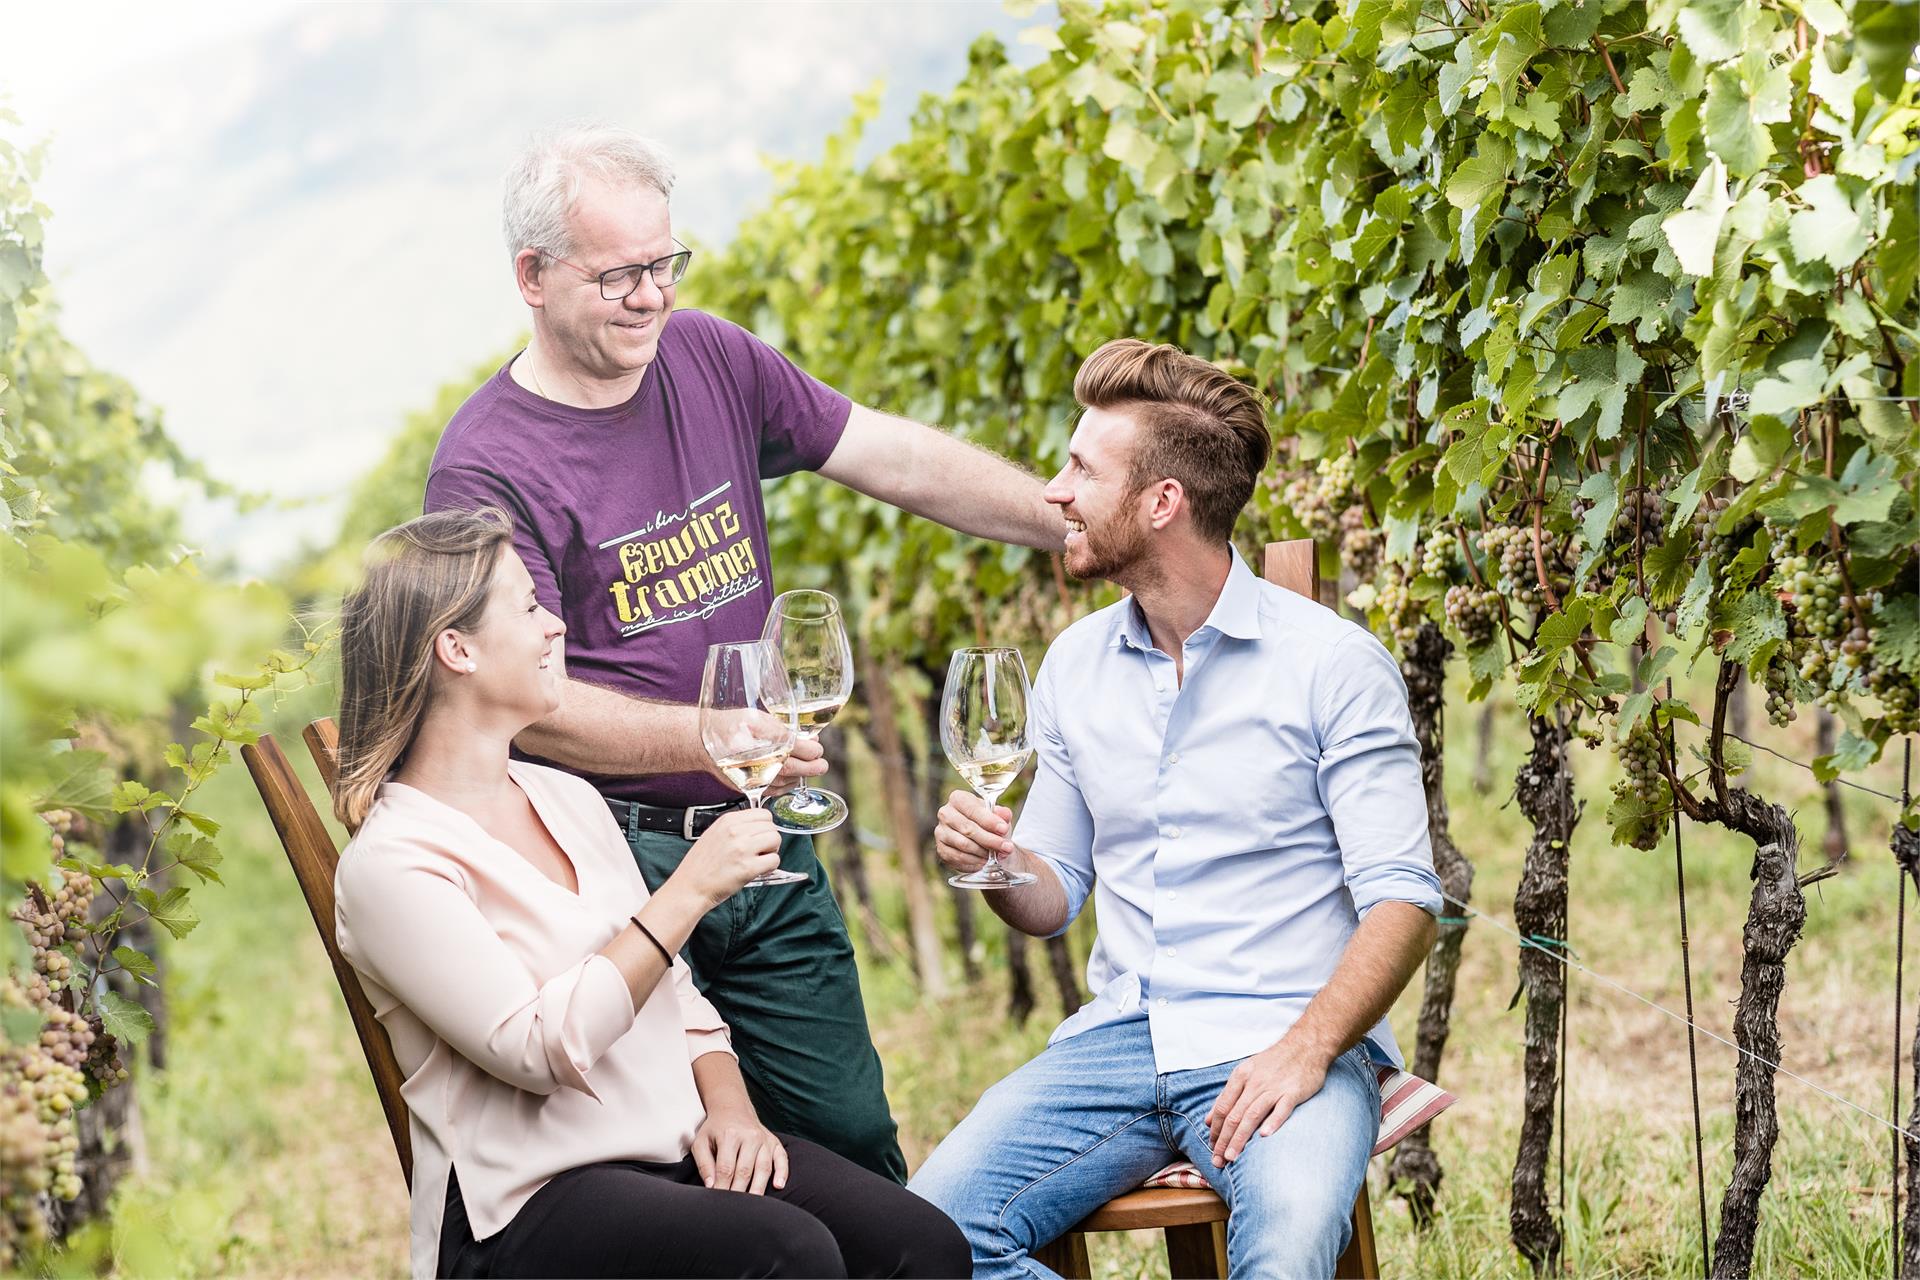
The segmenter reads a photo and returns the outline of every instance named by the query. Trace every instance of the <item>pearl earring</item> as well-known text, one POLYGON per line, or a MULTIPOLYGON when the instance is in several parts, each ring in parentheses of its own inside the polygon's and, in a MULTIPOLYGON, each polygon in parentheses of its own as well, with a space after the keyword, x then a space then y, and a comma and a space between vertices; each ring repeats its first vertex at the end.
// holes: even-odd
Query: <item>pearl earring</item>
POLYGON ((477 663, 473 661, 468 661, 465 665, 464 670, 468 673, 473 673, 477 671, 477 663))

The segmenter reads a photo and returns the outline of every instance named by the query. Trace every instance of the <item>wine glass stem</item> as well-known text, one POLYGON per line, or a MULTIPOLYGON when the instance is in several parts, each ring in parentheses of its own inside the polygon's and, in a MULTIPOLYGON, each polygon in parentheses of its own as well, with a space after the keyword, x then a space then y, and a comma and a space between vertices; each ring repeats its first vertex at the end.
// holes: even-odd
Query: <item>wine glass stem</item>
POLYGON ((765 788, 747 790, 745 794, 751 809, 757 809, 761 806, 762 798, 765 793, 765 788))
MULTIPOLYGON (((990 849, 980 873, 989 876, 997 876, 1001 874, 1001 866, 996 852, 990 849)), ((976 794, 986 801, 990 809, 997 808, 997 799, 999 792, 989 793, 976 789, 976 794)))
MULTIPOLYGON (((801 780, 790 793, 795 804, 804 805, 817 803, 814 799, 814 789, 809 782, 801 780)), ((803 728, 798 731, 798 739, 809 742, 819 742, 820 730, 816 728, 803 728)))

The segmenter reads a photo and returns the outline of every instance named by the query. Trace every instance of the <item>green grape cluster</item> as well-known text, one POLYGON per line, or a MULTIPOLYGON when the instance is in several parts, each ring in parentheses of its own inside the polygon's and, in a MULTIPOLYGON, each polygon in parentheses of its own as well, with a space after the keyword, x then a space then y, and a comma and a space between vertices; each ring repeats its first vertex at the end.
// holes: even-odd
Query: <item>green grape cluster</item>
POLYGON ((1637 541, 1644 546, 1651 546, 1661 541, 1663 534, 1662 511, 1665 505, 1665 497, 1657 490, 1647 486, 1633 486, 1621 493, 1619 508, 1615 516, 1614 539, 1621 547, 1632 547, 1637 541))
POLYGON ((12 1270, 19 1260, 21 1248, 37 1249, 47 1244, 49 1198, 72 1201, 82 1189, 75 1165, 78 1143, 75 1112, 89 1095, 81 1065, 94 1041, 92 1029, 65 1008, 34 1003, 24 985, 10 979, 0 989, 0 1005, 40 1013, 44 1028, 38 1041, 0 1049, 0 1270, 12 1270))
POLYGON ((1333 508, 1317 476, 1306 472, 1274 473, 1268 483, 1278 495, 1278 500, 1293 516, 1306 536, 1318 542, 1330 540, 1337 534, 1338 524, 1333 508))
POLYGON ((1776 575, 1783 599, 1792 613, 1792 630, 1802 636, 1821 641, 1837 642, 1853 628, 1852 611, 1846 596, 1844 582, 1837 564, 1823 562, 1816 566, 1804 552, 1781 556, 1776 563, 1776 575))
POLYGON ((1766 697, 1766 713, 1770 722, 1777 727, 1785 727, 1797 717, 1793 697, 1791 663, 1777 651, 1769 660, 1763 671, 1762 682, 1766 697))
POLYGON ((1730 503, 1730 499, 1712 494, 1704 494, 1689 519, 1696 554, 1714 564, 1721 564, 1731 557, 1738 539, 1737 531, 1717 532, 1716 525, 1730 503))
POLYGON ((1533 540, 1531 530, 1512 526, 1498 526, 1483 531, 1479 536, 1480 549, 1486 555, 1489 574, 1496 574, 1508 598, 1530 610, 1537 611, 1543 602, 1533 555, 1533 540))
MULTIPOLYGON (((1912 676, 1885 659, 1879 652, 1875 638, 1870 638, 1867 653, 1867 666, 1864 682, 1867 688, 1880 702, 1887 729, 1893 734, 1906 735, 1920 732, 1920 687, 1912 676)), ((1908 598, 1909 608, 1915 602, 1908 598)))
POLYGON ((1421 576, 1446 579, 1451 577, 1455 566, 1459 563, 1459 550, 1457 534, 1453 525, 1443 524, 1435 527, 1423 545, 1419 571, 1421 576))
MULTIPOLYGON (((72 1007, 73 948, 86 934, 96 884, 90 876, 55 869, 50 887, 32 883, 12 917, 31 950, 31 966, 0 981, 0 1006, 38 1017, 39 1032, 27 1042, 0 1046, 0 1272, 20 1264, 23 1250, 37 1250, 48 1244, 50 1202, 75 1200, 82 1189, 75 1162, 78 1146, 76 1111, 89 1099, 88 1075, 104 1085, 126 1077, 113 1040, 72 1007)), ((67 841, 77 833, 79 819, 67 811, 46 812, 55 859, 65 857, 67 841)))
POLYGON ((1389 564, 1378 580, 1375 604, 1398 652, 1404 654, 1410 651, 1422 623, 1426 620, 1424 611, 1411 594, 1409 579, 1399 565, 1389 564))
POLYGON ((1788 626, 1782 661, 1804 690, 1768 672, 1769 706, 1795 692, 1808 693, 1818 705, 1835 712, 1852 696, 1869 695, 1879 702, 1886 730, 1898 734, 1920 731, 1920 694, 1914 674, 1902 668, 1896 656, 1881 649, 1879 631, 1889 617, 1910 616, 1916 604, 1912 596, 1902 596, 1890 603, 1878 589, 1853 598, 1838 559, 1820 542, 1804 550, 1792 550, 1785 530, 1775 530, 1776 552, 1771 583, 1785 607, 1788 626))
POLYGON ((1356 472, 1354 454, 1342 450, 1319 460, 1316 469, 1320 489, 1331 505, 1351 494, 1355 486, 1356 472))
POLYGON ((1625 776, 1613 784, 1612 790, 1616 800, 1631 800, 1634 811, 1645 816, 1641 820, 1625 824, 1622 829, 1626 843, 1635 848, 1649 850, 1657 846, 1669 828, 1672 791, 1662 769, 1660 744, 1651 719, 1643 719, 1630 730, 1624 740, 1616 740, 1616 749, 1625 776))
POLYGON ((1498 592, 1468 584, 1456 584, 1449 587, 1444 598, 1445 616, 1468 649, 1475 649, 1492 642, 1499 620, 1499 597, 1498 592))
MULTIPOLYGON (((32 951, 34 971, 45 979, 47 987, 57 990, 72 976, 72 959, 62 948, 64 944, 77 943, 86 931, 86 923, 94 892, 94 881, 88 876, 55 872, 61 877, 50 895, 39 885, 30 885, 26 898, 13 915, 32 951)), ((64 839, 57 830, 54 835, 56 856, 62 852, 64 839)))
POLYGON ((1369 523, 1364 505, 1354 504, 1342 511, 1339 518, 1339 547, 1342 564, 1361 581, 1372 579, 1379 570, 1383 540, 1382 534, 1369 523))
MULTIPOLYGON (((1666 501, 1660 491, 1647 486, 1633 486, 1622 492, 1615 515, 1593 569, 1594 586, 1601 591, 1608 590, 1621 576, 1634 577, 1637 563, 1647 550, 1662 541, 1663 525, 1661 513, 1666 501)), ((1574 503, 1573 513, 1577 522, 1591 509, 1592 503, 1582 498, 1574 503)))

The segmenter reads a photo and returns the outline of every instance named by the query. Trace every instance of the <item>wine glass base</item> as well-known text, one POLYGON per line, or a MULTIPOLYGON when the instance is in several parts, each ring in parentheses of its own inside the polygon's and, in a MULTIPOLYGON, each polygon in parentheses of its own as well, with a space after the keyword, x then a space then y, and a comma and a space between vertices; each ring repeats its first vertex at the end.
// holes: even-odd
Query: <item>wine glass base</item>
POLYGON ((803 787, 770 800, 764 805, 773 817, 776 829, 787 834, 806 835, 822 833, 840 826, 848 816, 847 802, 836 794, 819 789, 803 787))
POLYGON ((758 876, 746 882, 743 887, 749 888, 807 882, 810 878, 808 875, 783 869, 779 869, 758 876))
POLYGON ((1002 867, 982 867, 974 872, 949 877, 948 882, 951 886, 964 889, 993 890, 1006 889, 1034 883, 1038 877, 1030 873, 1011 872, 1002 867))

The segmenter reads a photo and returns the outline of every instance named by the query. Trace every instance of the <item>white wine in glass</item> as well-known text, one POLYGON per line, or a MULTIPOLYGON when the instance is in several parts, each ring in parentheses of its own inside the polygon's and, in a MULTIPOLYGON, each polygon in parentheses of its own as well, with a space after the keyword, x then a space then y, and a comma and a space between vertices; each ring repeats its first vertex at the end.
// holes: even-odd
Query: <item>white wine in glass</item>
MULTIPOLYGON (((955 651, 951 658, 941 707, 941 738, 948 760, 973 790, 992 806, 1014 781, 1033 755, 1028 728, 1029 683, 1020 651, 1012 648, 968 648, 955 651)), ((990 852, 984 865, 975 871, 950 877, 949 883, 956 887, 988 890, 1008 888, 1035 882, 1034 874, 1008 870, 990 852)))
MULTIPOLYGON (((801 738, 814 742, 850 697, 855 676, 850 645, 838 601, 827 592, 801 589, 784 593, 774 600, 763 630, 763 639, 777 648, 786 671, 790 702, 776 709, 793 711, 801 738)), ((845 800, 835 793, 803 784, 768 803, 778 829, 791 834, 816 834, 843 824, 849 811, 845 800)))
MULTIPOLYGON (((756 808, 797 742, 798 729, 786 676, 777 650, 763 641, 710 645, 703 674, 700 698, 700 726, 703 744, 718 770, 747 797, 749 804, 756 808)), ((778 867, 747 882, 747 887, 804 882, 808 876, 778 867)))

